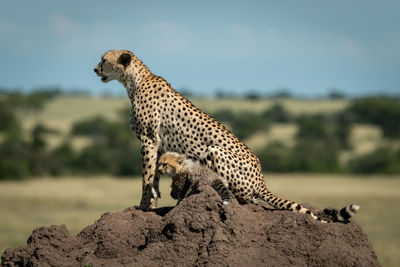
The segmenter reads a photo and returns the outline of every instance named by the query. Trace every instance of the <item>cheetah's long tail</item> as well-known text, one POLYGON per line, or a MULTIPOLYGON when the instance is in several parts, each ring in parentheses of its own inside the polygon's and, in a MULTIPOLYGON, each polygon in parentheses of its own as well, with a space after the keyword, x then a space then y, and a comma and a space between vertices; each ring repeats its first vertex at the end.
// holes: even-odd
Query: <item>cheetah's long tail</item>
MULTIPOLYGON (((317 216, 310 210, 295 202, 288 200, 282 199, 275 195, 266 188, 260 193, 260 198, 276 208, 285 210, 289 210, 298 213, 307 214, 311 215, 314 219, 322 222, 323 223, 327 223, 331 221, 326 221, 317 216)), ((332 221, 336 221, 348 222, 351 217, 356 213, 360 206, 352 204, 343 208, 336 214, 336 218, 332 221)))

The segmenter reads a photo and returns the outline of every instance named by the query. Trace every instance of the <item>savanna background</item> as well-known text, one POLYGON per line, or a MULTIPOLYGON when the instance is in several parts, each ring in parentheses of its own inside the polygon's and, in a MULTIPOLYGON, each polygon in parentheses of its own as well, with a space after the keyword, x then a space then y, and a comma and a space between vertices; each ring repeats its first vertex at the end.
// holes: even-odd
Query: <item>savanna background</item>
MULTIPOLYGON (((277 3, 229 1, 193 3, 183 1, 161 2, 119 1, 111 5, 101 1, 71 2, 36 1, 16 1, 0 3, 0 251, 23 245, 35 227, 56 224, 66 224, 70 232, 76 234, 106 211, 116 211, 139 204, 141 192, 140 145, 128 125, 130 103, 122 86, 116 82, 102 84, 93 71, 102 54, 109 49, 130 49, 156 74, 162 76, 197 106, 224 124, 251 148, 260 159, 268 187, 280 196, 301 202, 308 202, 320 208, 340 207, 354 202, 362 206, 355 218, 367 234, 383 266, 400 266, 400 207, 400 50, 400 5, 395 1, 340 1, 333 4, 310 1, 277 3)), ((175 201, 169 197, 170 178, 163 177, 161 181, 162 196, 159 206, 174 205, 175 201)))

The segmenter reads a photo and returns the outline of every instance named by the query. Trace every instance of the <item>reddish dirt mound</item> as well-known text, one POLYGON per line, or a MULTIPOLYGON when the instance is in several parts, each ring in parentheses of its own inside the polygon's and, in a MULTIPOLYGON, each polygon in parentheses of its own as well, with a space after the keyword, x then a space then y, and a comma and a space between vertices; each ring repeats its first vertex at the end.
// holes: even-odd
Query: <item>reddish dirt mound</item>
MULTIPOLYGON (((222 205, 220 197, 211 187, 205 184, 199 184, 191 195, 174 208, 163 208, 150 212, 145 212, 131 208, 115 213, 105 213, 93 224, 85 228, 76 236, 70 235, 65 225, 36 228, 27 241, 28 245, 14 249, 7 249, 2 256, 2 266, 87 266, 250 266, 380 266, 370 243, 358 224, 353 222, 347 224, 339 223, 324 224, 313 220, 310 216, 284 211, 269 209, 265 203, 241 205, 234 201, 227 205, 222 205)), ((325 218, 330 216, 326 213, 325 218)))

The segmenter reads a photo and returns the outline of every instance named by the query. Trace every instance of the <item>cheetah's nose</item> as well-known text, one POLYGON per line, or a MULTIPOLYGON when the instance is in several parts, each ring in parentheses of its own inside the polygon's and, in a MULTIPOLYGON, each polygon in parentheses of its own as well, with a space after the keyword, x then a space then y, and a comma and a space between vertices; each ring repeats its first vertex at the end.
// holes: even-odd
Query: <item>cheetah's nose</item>
POLYGON ((97 73, 98 73, 98 72, 97 68, 94 68, 94 72, 97 73))

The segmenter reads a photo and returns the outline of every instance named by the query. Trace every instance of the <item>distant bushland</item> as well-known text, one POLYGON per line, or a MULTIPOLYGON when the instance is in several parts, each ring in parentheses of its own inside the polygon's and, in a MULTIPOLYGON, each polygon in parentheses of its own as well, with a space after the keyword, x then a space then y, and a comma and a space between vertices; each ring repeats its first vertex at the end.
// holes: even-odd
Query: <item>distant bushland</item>
POLYGON ((386 174, 400 174, 400 150, 395 150, 388 147, 380 147, 375 150, 369 153, 352 159, 349 163, 349 167, 351 172, 356 173, 369 174, 373 173, 386 174))
POLYGON ((58 89, 39 89, 28 93, 23 93, 19 91, 8 91, 4 90, 0 91, 0 95, 5 99, 8 104, 15 108, 36 110, 35 111, 42 109, 46 102, 61 94, 61 91, 58 89))
POLYGON ((226 125, 238 138, 243 140, 249 137, 259 130, 264 130, 268 129, 270 122, 266 119, 261 114, 253 112, 246 112, 248 111, 238 113, 234 113, 229 110, 221 110, 211 115, 218 121, 221 122, 226 124, 226 125))
POLYGON ((373 124, 377 125, 382 128, 384 136, 391 138, 400 138, 400 98, 376 97, 368 97, 354 100, 348 108, 346 112, 352 116, 354 121, 373 124))
MULTIPOLYGON (((395 174, 400 173, 400 152, 398 147, 400 118, 398 98, 373 97, 348 100, 341 109, 328 107, 324 112, 319 112, 327 100, 317 103, 308 100, 304 102, 294 99, 277 99, 271 102, 251 96, 242 101, 248 106, 236 108, 240 100, 219 100, 224 103, 223 108, 214 109, 212 116, 225 125, 237 136, 246 143, 254 136, 255 140, 276 126, 289 126, 297 130, 289 135, 290 143, 285 135, 282 142, 274 141, 279 133, 274 132, 267 138, 272 138, 254 149, 260 160, 264 171, 269 172, 359 173, 368 174, 372 173, 395 174), (381 141, 375 141, 378 148, 366 154, 353 153, 352 148, 354 144, 350 137, 355 124, 375 124, 376 132, 381 141), (293 109, 294 102, 307 109, 307 112, 297 112, 300 108, 293 109), (352 157, 343 161, 340 156, 346 153, 352 157), (380 128, 385 136, 380 137, 380 128), (314 104, 318 107, 308 107, 314 104), (251 109, 256 104, 257 108, 251 109)), ((86 109, 85 99, 79 99, 79 116, 75 114, 71 119, 60 121, 69 123, 57 129, 58 121, 46 110, 46 119, 31 119, 27 124, 22 113, 27 111, 35 111, 33 116, 39 116, 48 103, 58 96, 59 92, 47 92, 43 91, 25 94, 12 92, 0 93, 0 179, 23 179, 29 176, 110 174, 120 176, 139 176, 141 172, 140 144, 128 125, 129 107, 117 112, 117 108, 125 107, 124 102, 114 104, 113 108, 103 109, 102 105, 106 104, 107 100, 102 99, 101 108, 97 107, 87 114, 103 114, 92 116, 80 116, 86 109), (75 145, 82 136, 92 140, 79 148, 75 145), (51 121, 48 125, 47 118, 51 121)), ((55 112, 65 114, 65 105, 55 112)), ((75 100, 68 98, 68 106, 75 100)), ((217 100, 213 100, 213 106, 219 105, 217 100)), ((94 103, 95 99, 89 99, 90 103, 94 103)))

